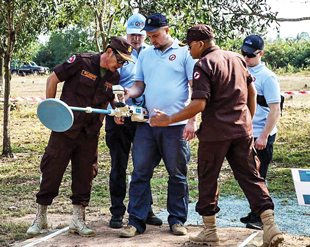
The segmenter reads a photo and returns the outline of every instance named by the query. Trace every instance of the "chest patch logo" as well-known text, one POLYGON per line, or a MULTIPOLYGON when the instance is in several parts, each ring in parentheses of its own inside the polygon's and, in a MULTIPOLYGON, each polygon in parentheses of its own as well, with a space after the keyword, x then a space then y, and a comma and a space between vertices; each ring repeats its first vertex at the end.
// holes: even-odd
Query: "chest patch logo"
POLYGON ((86 77, 94 81, 96 80, 97 76, 87 71, 83 70, 82 69, 81 75, 86 77))
POLYGON ((200 73, 197 71, 195 71, 193 76, 195 80, 196 80, 200 78, 200 73))
POLYGON ((169 60, 172 61, 174 61, 176 59, 176 55, 174 54, 173 54, 169 56, 169 60))
POLYGON ((67 59, 68 64, 69 63, 73 63, 76 59, 76 55, 72 55, 71 57, 67 59))

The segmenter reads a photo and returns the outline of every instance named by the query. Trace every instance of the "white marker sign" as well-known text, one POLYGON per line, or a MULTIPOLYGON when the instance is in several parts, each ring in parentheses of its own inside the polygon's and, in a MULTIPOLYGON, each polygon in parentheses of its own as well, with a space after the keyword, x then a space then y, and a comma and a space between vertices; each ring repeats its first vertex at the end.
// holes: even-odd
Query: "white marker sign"
POLYGON ((303 205, 310 206, 310 169, 297 169, 293 168, 291 169, 297 198, 299 205, 303 205))

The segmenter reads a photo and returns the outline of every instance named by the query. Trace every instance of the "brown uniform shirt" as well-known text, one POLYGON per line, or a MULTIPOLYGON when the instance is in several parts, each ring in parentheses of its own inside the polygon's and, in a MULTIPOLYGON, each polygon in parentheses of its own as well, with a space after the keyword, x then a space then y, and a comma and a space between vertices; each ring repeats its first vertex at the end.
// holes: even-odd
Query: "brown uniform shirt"
POLYGON ((248 136, 253 134, 251 115, 247 106, 248 92, 247 86, 252 82, 252 78, 247 69, 245 61, 242 56, 237 53, 228 51, 221 50, 218 46, 212 46, 203 52, 202 57, 195 65, 193 75, 193 90, 192 99, 207 99, 207 104, 202 113, 202 122, 197 132, 197 135, 200 141, 220 141, 238 138, 248 136))
MULTIPOLYGON (((107 71, 103 78, 100 78, 100 54, 75 54, 65 62, 55 67, 54 71, 60 81, 65 81, 60 99, 70 106, 81 107, 101 108, 108 102, 114 99, 114 96, 112 90, 112 85, 118 84, 120 76, 118 72, 107 71)), ((93 113, 88 114, 88 113, 77 111, 73 111, 74 117, 74 122, 71 128, 64 132, 67 136, 73 139, 77 137, 81 130, 85 129, 88 134, 94 135, 98 134, 102 124, 99 118, 99 114, 93 113)))

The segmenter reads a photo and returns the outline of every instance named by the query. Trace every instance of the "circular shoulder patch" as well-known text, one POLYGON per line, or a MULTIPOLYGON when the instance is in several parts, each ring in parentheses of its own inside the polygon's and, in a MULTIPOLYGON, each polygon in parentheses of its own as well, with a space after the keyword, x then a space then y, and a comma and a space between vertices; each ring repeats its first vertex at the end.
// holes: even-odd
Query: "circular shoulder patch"
POLYGON ((73 63, 76 59, 76 55, 72 55, 71 57, 67 59, 68 64, 69 63, 73 63))
POLYGON ((176 55, 174 54, 173 54, 169 56, 169 60, 172 61, 174 61, 176 59, 176 55))
POLYGON ((200 77, 200 72, 196 71, 195 71, 193 76, 195 80, 199 79, 200 77))

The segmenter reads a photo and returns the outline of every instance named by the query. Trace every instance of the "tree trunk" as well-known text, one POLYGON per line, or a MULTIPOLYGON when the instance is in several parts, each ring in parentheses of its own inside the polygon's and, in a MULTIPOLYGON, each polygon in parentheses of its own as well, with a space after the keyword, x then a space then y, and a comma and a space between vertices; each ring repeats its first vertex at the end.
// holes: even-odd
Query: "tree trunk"
POLYGON ((4 82, 3 67, 4 64, 3 61, 4 63, 3 58, 3 52, 0 52, 0 97, 3 97, 4 93, 4 82))
POLYGON ((4 60, 5 68, 5 82, 4 103, 4 109, 3 130, 3 151, 2 155, 6 157, 10 157, 12 158, 14 157, 11 146, 10 133, 10 81, 11 77, 10 68, 10 53, 8 52, 6 53, 5 54, 4 60))

